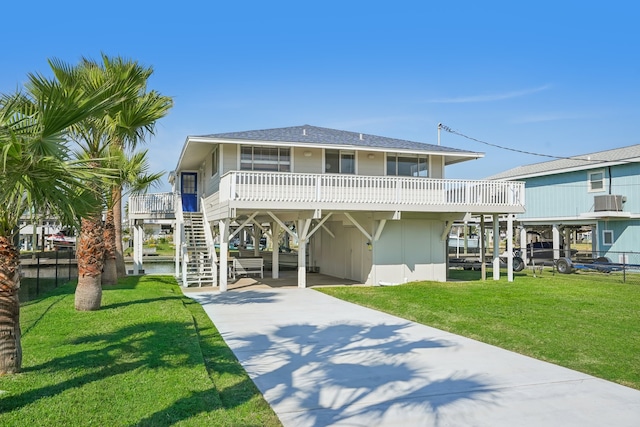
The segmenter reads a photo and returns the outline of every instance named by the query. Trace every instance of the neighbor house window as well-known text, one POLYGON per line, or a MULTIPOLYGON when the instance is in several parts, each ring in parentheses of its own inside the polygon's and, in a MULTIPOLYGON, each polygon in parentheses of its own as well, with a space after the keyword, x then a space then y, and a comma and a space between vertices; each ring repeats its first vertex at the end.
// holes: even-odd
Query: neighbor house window
POLYGON ((213 150, 211 159, 212 163, 212 168, 211 175, 212 177, 218 174, 219 168, 219 152, 218 147, 217 147, 213 150))
POLYGON ((604 180, 605 176, 604 171, 598 171, 596 172, 590 172, 588 176, 589 190, 591 192, 605 191, 605 187, 604 180))
POLYGON ((428 156, 404 154, 387 154, 387 176, 399 176, 428 177, 428 156))
POLYGON ((241 170, 264 171, 271 171, 288 172, 291 170, 290 149, 281 147, 253 146, 241 146, 241 170))
POLYGON ((325 173, 355 174, 355 151, 331 150, 325 150, 325 173))
POLYGON ((603 230, 603 245, 611 246, 614 242, 614 234, 613 230, 603 230))

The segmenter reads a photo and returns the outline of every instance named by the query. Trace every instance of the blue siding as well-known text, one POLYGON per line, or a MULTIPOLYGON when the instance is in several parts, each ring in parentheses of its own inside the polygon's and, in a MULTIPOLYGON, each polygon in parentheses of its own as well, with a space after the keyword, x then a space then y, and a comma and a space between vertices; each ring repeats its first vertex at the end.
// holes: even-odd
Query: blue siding
POLYGON ((594 212, 594 196, 611 194, 626 196, 626 201, 623 207, 623 212, 640 213, 640 163, 631 163, 605 168, 601 167, 587 170, 524 179, 526 196, 526 213, 518 216, 523 219, 562 217, 576 217, 583 213, 594 212), (589 192, 588 182, 589 172, 604 170, 605 178, 603 191, 589 192))
MULTIPOLYGON (((617 220, 615 221, 599 221, 597 225, 598 233, 598 248, 599 252, 604 253, 614 262, 619 262, 618 257, 619 253, 633 252, 640 253, 640 220, 617 220), (613 231, 613 245, 603 245, 603 231, 608 230, 613 231)), ((629 261, 632 262, 638 262, 637 258, 629 261)))

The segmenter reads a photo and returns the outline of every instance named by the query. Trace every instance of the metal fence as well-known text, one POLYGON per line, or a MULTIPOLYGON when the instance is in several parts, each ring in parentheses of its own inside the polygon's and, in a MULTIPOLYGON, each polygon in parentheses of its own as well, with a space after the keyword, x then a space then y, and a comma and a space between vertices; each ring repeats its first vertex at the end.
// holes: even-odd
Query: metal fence
POLYGON ((60 250, 54 251, 36 252, 30 255, 21 255, 20 264, 21 284, 19 296, 21 302, 29 301, 42 295, 47 292, 72 280, 76 280, 78 276, 77 264, 75 251, 71 250, 60 250))

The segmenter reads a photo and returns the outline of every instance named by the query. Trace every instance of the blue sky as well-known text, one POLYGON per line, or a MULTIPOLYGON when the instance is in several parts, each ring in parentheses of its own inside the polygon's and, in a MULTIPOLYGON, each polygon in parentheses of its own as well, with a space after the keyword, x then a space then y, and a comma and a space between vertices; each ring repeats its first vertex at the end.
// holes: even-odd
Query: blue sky
MULTIPOLYGON (((501 146, 559 156, 576 155, 640 143, 640 4, 634 1, 439 2, 425 1, 194 1, 166 2, 133 0, 100 2, 76 1, 37 1, 27 3, 11 2, 2 6, 5 41, 0 58, 0 92, 12 92, 25 81, 28 72, 48 72, 47 58, 58 58, 74 64, 83 56, 99 58, 100 52, 135 59, 156 70, 148 86, 174 98, 175 105, 169 115, 158 123, 157 134, 147 144, 154 170, 172 171, 186 136, 308 124, 436 144, 438 122, 471 137, 501 146)), ((443 132, 441 145, 486 153, 485 158, 449 167, 446 178, 482 178, 519 165, 544 161, 549 159, 507 151, 443 132)), ((160 190, 170 189, 165 180, 160 190)))

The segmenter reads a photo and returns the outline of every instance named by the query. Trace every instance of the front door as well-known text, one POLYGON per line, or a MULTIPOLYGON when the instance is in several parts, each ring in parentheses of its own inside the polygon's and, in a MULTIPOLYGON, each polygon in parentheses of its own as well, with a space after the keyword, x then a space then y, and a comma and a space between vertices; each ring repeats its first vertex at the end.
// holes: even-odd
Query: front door
POLYGON ((197 173, 191 172, 183 172, 181 175, 181 186, 182 206, 183 212, 198 212, 197 197, 197 173))

